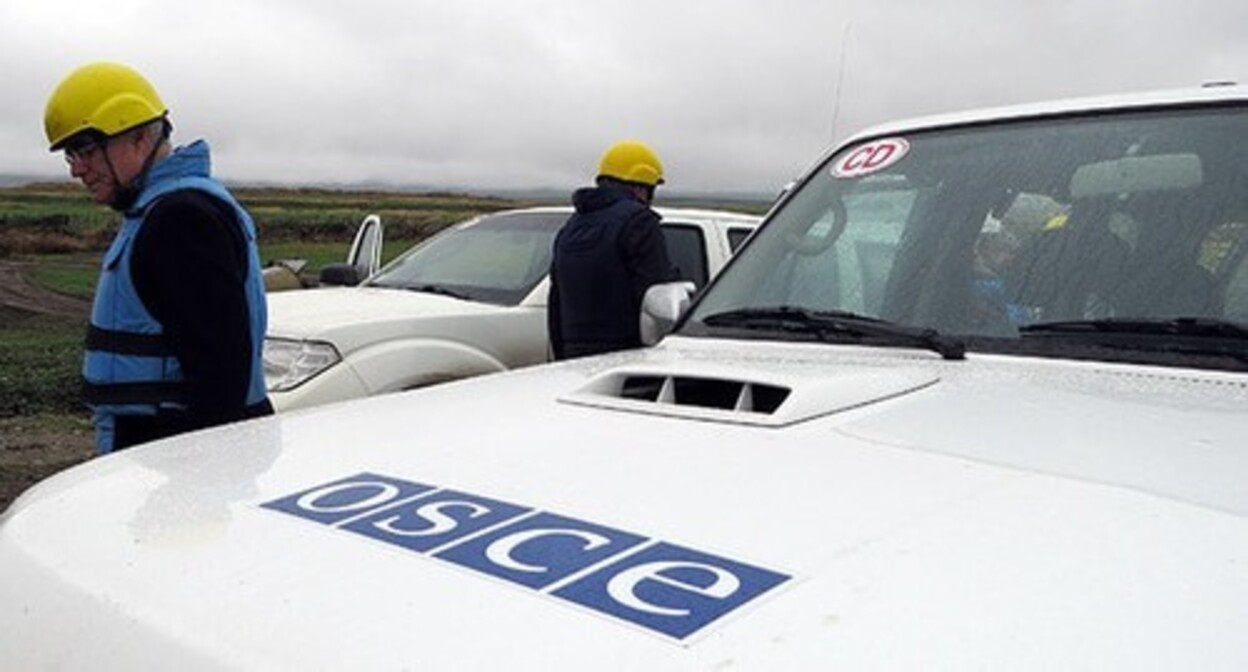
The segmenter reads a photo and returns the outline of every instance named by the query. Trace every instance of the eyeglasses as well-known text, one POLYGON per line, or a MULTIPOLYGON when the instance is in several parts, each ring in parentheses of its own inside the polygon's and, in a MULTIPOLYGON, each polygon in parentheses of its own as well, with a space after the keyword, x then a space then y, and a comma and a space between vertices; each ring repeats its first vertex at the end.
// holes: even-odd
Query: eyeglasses
POLYGON ((103 142, 93 138, 84 138, 84 139, 69 143, 63 148, 64 156, 67 163, 71 164, 89 159, 98 151, 102 149, 107 140, 103 142))

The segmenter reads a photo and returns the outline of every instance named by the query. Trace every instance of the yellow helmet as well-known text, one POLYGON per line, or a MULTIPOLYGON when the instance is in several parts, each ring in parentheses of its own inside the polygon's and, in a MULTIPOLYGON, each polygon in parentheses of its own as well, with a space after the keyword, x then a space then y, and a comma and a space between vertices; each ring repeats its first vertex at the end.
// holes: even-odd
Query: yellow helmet
POLYGON ((628 182, 654 186, 664 183, 662 166, 656 153, 644 143, 633 140, 625 140, 614 144, 605 151, 600 162, 599 175, 628 182))
POLYGON ((99 62, 83 66, 70 73, 54 90, 46 105, 44 124, 51 151, 56 151, 70 138, 80 132, 89 130, 112 136, 167 115, 167 109, 152 85, 136 71, 126 66, 114 63, 99 62))

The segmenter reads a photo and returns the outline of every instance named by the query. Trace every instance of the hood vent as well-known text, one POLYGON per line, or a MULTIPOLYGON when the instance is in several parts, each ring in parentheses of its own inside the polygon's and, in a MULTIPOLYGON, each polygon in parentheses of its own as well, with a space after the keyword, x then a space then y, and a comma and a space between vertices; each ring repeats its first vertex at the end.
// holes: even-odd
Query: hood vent
POLYGON ((772 385, 706 378, 677 376, 656 376, 637 375, 624 377, 619 397, 663 404, 682 405, 733 411, 771 414, 783 403, 790 393, 789 389, 772 385))
POLYGON ((934 384, 940 379, 933 372, 910 368, 891 369, 847 367, 819 372, 808 369, 788 373, 778 370, 768 372, 731 367, 694 365, 674 367, 631 367, 606 371, 594 377, 581 388, 559 398, 562 403, 639 413, 727 423, 775 427, 787 425, 899 397, 934 384))

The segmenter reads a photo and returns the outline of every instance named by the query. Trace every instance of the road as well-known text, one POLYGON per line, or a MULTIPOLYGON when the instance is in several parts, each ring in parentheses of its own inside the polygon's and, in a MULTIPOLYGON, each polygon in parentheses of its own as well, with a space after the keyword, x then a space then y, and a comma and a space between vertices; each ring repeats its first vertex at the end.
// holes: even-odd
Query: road
POLYGON ((71 316, 87 316, 91 303, 84 299, 66 296, 49 291, 34 284, 27 276, 29 268, 33 266, 33 262, 0 260, 0 306, 18 309, 26 312, 52 314, 71 316))

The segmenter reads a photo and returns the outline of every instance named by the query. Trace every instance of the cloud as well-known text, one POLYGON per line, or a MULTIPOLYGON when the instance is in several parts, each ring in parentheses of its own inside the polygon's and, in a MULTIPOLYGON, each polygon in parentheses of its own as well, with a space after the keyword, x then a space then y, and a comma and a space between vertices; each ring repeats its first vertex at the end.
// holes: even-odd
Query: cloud
POLYGON ((459 3, 392 0, 280 0, 189 3, 125 0, 103 5, 75 0, 0 0, 0 61, 8 90, 0 100, 0 173, 55 173, 62 165, 46 153, 39 130, 43 104, 52 86, 74 66, 99 58, 126 61, 149 75, 172 109, 179 140, 207 136, 215 148, 218 173, 229 179, 292 183, 377 181, 453 187, 570 189, 590 179, 600 151, 617 138, 636 137, 651 143, 665 160, 673 189, 773 192, 815 160, 832 142, 868 125, 902 117, 1053 98, 1194 85, 1208 79, 1240 79, 1248 59, 1242 33, 1248 14, 1239 2, 1199 0, 1178 5, 1160 0, 1116 5, 1080 0, 1033 3, 783 0, 770 3, 637 0, 631 3, 479 0, 459 3))

